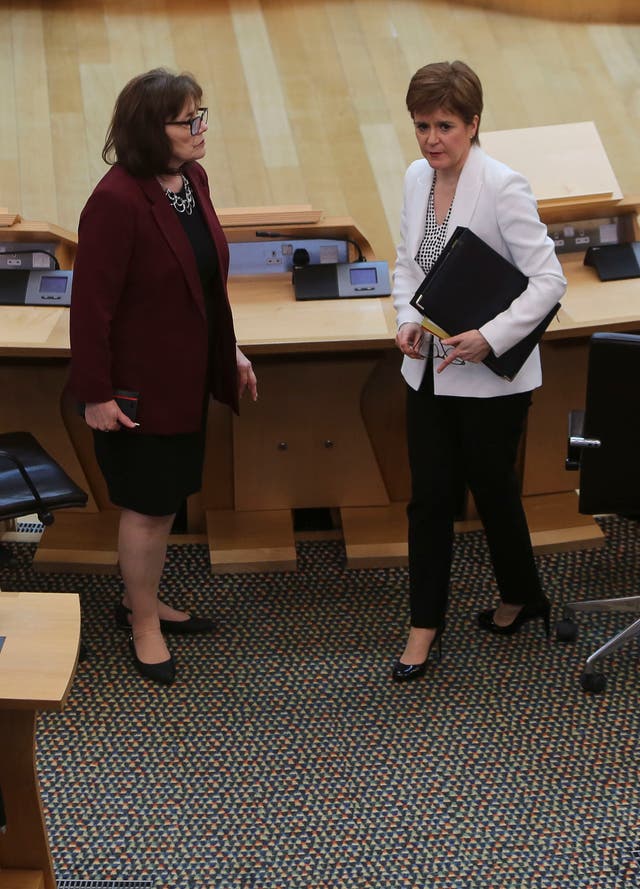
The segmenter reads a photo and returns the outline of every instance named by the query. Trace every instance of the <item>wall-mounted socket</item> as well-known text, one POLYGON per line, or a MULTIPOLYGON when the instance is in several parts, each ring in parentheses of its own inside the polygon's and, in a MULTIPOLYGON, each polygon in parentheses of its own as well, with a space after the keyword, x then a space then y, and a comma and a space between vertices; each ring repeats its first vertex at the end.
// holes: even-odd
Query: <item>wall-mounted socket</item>
POLYGON ((266 258, 267 265, 282 265, 282 256, 278 250, 272 249, 269 254, 266 258))

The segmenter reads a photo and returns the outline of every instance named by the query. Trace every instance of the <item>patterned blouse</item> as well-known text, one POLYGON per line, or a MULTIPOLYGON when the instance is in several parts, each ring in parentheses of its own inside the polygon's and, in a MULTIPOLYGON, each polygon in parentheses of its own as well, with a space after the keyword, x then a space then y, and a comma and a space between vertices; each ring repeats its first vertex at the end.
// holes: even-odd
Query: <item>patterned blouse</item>
POLYGON ((441 225, 437 223, 435 212, 434 201, 434 194, 436 182, 436 171, 434 171, 433 181, 429 195, 426 216, 425 234, 416 255, 415 259, 426 275, 446 245, 446 232, 453 204, 453 200, 441 225))

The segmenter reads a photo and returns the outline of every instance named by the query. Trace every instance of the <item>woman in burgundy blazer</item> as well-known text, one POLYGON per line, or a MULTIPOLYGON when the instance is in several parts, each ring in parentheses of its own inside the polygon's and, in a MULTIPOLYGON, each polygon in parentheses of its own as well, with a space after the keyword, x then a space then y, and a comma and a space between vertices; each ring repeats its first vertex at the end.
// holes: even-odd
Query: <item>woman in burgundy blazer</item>
POLYGON ((202 90, 192 77, 156 69, 131 80, 118 97, 102 157, 113 166, 95 188, 81 215, 71 303, 71 394, 84 405, 85 420, 94 431, 96 454, 113 502, 120 507, 119 560, 125 588, 124 600, 116 607, 116 623, 131 630, 130 644, 136 668, 146 677, 169 684, 175 678, 175 666, 161 632, 206 632, 215 628, 213 621, 179 612, 158 600, 158 585, 164 564, 168 537, 176 513, 187 496, 201 487, 206 408, 210 395, 237 410, 239 397, 247 388, 254 401, 258 394, 252 366, 236 345, 226 285, 229 257, 227 243, 210 199, 207 176, 197 160, 204 156, 207 110, 200 107, 202 90))

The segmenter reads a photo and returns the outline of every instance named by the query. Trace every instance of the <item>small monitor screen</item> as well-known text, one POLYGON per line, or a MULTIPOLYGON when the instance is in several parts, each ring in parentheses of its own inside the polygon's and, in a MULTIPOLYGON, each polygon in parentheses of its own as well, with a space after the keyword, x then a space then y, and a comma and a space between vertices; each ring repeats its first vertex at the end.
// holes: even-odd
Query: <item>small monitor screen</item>
POLYGON ((66 292, 67 286, 67 278, 63 276, 44 275, 41 279, 39 289, 39 293, 45 293, 62 294, 66 292))
POLYGON ((377 272, 375 267, 354 267, 349 270, 351 284, 355 286, 362 285, 373 285, 377 283, 377 272))
POLYGON ((356 266, 349 270, 349 279, 354 286, 355 287, 362 284, 378 284, 378 274, 372 266, 361 268, 356 266))

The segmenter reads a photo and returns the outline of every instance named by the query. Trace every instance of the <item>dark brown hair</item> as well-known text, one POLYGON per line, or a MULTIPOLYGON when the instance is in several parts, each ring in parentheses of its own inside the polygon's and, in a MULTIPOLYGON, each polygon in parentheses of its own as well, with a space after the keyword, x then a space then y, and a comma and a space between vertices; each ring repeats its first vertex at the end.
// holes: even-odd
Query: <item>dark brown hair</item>
POLYGON ((478 115, 478 126, 471 142, 479 144, 479 125, 483 107, 482 87, 479 78, 471 68, 462 61, 432 63, 421 68, 412 76, 406 96, 407 107, 412 117, 417 113, 429 113, 440 107, 459 116, 468 125, 472 124, 474 117, 478 115))
POLYGON ((177 118, 188 100, 193 99, 199 106, 203 90, 190 73, 183 73, 176 75, 163 68, 157 68, 137 76, 128 82, 117 98, 102 153, 103 160, 109 164, 119 163, 134 176, 146 177, 167 172, 172 153, 170 141, 165 130, 165 122, 177 118))

